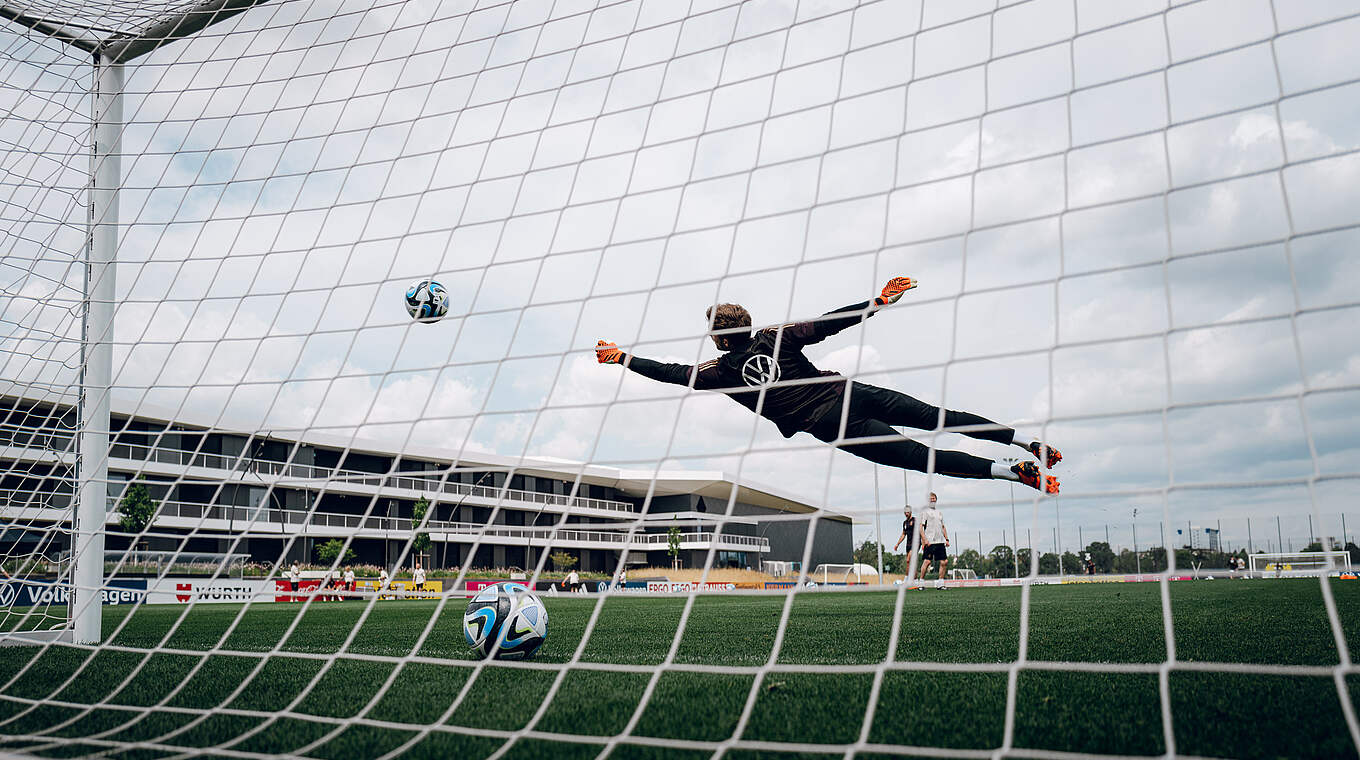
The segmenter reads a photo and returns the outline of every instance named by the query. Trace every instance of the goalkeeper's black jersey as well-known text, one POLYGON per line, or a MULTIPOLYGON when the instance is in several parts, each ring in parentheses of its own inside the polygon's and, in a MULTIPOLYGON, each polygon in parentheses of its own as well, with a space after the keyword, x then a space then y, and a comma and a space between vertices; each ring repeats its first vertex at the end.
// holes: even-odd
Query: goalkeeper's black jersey
POLYGON ((869 301, 835 310, 814 321, 790 324, 756 331, 746 344, 698 366, 660 362, 629 355, 623 360, 628 368, 651 379, 681 385, 689 385, 693 374, 693 388, 720 392, 775 423, 785 437, 807 430, 828 413, 840 414, 846 380, 837 373, 818 370, 802 352, 803 347, 820 341, 860 322, 874 313, 869 301))

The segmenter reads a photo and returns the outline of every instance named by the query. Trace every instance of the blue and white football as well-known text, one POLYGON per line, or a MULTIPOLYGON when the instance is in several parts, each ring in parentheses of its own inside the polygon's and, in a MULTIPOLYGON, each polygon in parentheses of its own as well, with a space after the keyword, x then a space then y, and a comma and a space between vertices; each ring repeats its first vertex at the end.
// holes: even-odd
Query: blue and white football
POLYGON ((481 589, 468 603, 463 620, 466 643, 483 657, 492 656, 498 659, 514 660, 531 658, 547 638, 548 626, 548 613, 542 601, 523 584, 509 582, 496 584, 481 589))
POLYGON ((405 300, 406 308, 411 317, 418 321, 428 323, 440 320, 448 313, 448 299, 447 292, 441 284, 432 280, 421 280, 408 288, 405 294, 405 300))

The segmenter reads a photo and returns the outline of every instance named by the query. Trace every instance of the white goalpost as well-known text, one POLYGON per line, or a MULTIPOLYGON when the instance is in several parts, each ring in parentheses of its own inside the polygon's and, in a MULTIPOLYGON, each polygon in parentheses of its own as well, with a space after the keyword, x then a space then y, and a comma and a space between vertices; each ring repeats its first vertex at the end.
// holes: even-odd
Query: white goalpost
MULTIPOLYGON (((114 31, 78 18, 65 18, 65 11, 7 5, 0 7, 0 18, 69 47, 78 56, 81 52, 91 57, 93 72, 89 97, 89 182, 83 269, 78 375, 75 387, 80 440, 70 452, 75 455, 76 503, 70 520, 72 548, 69 575, 68 625, 52 627, 45 632, 79 643, 96 644, 101 639, 100 610, 104 584, 104 524, 106 520, 111 396, 113 389, 112 346, 117 292, 115 286, 119 233, 119 189, 123 182, 121 158, 123 128, 124 64, 257 4, 260 0, 196 0, 165 4, 153 10, 152 23, 134 15, 122 20, 113 12, 114 31)), ((41 635, 30 630, 27 638, 41 635)))
POLYGON ((1322 754, 1360 749, 1354 701, 1349 551, 1253 551, 1348 544, 1359 472, 1360 350, 1360 129, 1360 9, 1342 3, 1038 0, 0 0, 0 653, 0 755, 300 756, 637 757, 763 753, 950 756, 1205 755, 1212 731, 1188 731, 1200 676, 1297 678, 1336 719, 1322 754), (1152 726, 1138 748, 1111 747, 1046 714, 1048 676, 1137 680, 1152 726), (1184 622, 1242 588, 1309 618, 1306 654, 1214 650, 1184 622), (472 657, 463 618, 469 599, 502 582, 542 595, 547 645, 524 663, 472 657), (986 691, 996 709, 951 735, 887 731, 895 697, 936 679, 986 691), (741 303, 753 328, 779 337, 764 363, 730 365, 745 385, 706 391, 698 372, 727 350, 709 307, 741 303), (906 519, 939 492, 951 583, 886 582, 880 573, 918 575, 926 550, 906 519), (809 706, 824 693, 800 684, 843 675, 858 702, 824 732, 809 706), (770 393, 839 387, 836 403, 788 402, 808 418, 800 429, 767 421, 770 393), (1047 494, 1014 480, 1030 439, 1064 450, 1038 474, 1063 478, 1047 494), (1095 632, 1104 605, 1146 603, 1124 652, 1095 632), (979 635, 941 644, 918 624, 958 613, 979 619, 979 635), (710 678, 721 719, 672 720, 710 678), (1245 555, 1259 583, 1202 583, 1199 576, 1245 555), (939 474, 944 451, 989 460, 960 478, 939 474), (848 444, 852 409, 872 409, 879 434, 848 444), (780 381, 779 352, 804 354, 807 377, 780 381), (884 303, 884 283, 907 275, 920 286, 884 303), (866 384, 912 395, 870 404, 866 384), (920 455, 925 472, 889 465, 920 455), (1084 551, 1093 577, 1071 577, 1084 551), (960 410, 984 424, 948 425, 960 410))

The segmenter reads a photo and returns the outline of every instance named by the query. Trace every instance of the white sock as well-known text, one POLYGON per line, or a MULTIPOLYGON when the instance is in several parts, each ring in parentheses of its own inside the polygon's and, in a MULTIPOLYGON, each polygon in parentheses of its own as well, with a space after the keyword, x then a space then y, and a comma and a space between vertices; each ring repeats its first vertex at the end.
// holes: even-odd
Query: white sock
POLYGON ((1018 475, 1012 471, 1009 467, 1001 463, 993 462, 991 465, 991 474, 993 479, 1003 479, 1017 482, 1020 480, 1018 475))

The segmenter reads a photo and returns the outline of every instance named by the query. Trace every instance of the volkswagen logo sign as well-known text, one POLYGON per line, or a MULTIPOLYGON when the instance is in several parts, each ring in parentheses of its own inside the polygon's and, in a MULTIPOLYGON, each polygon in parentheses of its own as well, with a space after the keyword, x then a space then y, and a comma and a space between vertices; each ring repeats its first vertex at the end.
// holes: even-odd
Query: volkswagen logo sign
POLYGON ((18 589, 17 584, 6 584, 0 585, 0 608, 4 608, 11 607, 14 603, 18 595, 18 589))
POLYGON ((749 386, 757 386, 775 383, 779 380, 780 372, 778 363, 772 356, 764 354, 755 354, 748 358, 744 363, 741 370, 743 381, 749 386))

